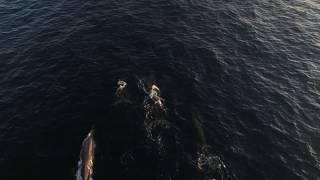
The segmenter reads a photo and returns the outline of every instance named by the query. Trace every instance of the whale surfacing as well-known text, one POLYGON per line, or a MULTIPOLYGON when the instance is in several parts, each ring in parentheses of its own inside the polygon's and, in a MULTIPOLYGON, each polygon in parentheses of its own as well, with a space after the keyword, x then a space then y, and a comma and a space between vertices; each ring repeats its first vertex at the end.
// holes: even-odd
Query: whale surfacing
POLYGON ((88 134, 86 138, 83 141, 82 145, 81 154, 80 154, 82 162, 81 167, 81 174, 82 180, 89 180, 90 176, 91 177, 93 171, 92 167, 93 169, 94 151, 94 147, 95 145, 93 137, 94 130, 92 129, 88 134))
POLYGON ((149 95, 150 99, 152 99, 153 100, 155 104, 157 104, 161 107, 163 107, 163 102, 161 101, 165 100, 161 97, 160 96, 160 90, 156 85, 152 85, 149 95))
POLYGON ((116 91, 117 98, 118 97, 122 98, 125 97, 126 93, 125 89, 126 90, 127 83, 125 81, 119 80, 117 83, 118 87, 116 91))

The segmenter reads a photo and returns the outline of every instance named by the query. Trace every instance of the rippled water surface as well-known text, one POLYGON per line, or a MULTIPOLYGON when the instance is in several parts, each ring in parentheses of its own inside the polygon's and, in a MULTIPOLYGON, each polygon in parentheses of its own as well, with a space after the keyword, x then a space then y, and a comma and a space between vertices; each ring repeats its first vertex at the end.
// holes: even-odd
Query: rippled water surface
POLYGON ((237 179, 241 180, 274 179, 320 179, 320 173, 320 2, 316 0, 245 0, 241 1, 233 0, 159 0, 155 1, 139 0, 98 0, 94 1, 72 0, 0 0, 0 179, 75 179, 82 141, 91 128, 95 128, 96 151, 93 180, 108 179, 237 179), (161 94, 165 101, 165 110, 159 110, 150 103, 145 92, 154 83, 161 89, 161 94), (125 100, 116 98, 115 93, 119 78, 128 82, 128 96, 125 100))

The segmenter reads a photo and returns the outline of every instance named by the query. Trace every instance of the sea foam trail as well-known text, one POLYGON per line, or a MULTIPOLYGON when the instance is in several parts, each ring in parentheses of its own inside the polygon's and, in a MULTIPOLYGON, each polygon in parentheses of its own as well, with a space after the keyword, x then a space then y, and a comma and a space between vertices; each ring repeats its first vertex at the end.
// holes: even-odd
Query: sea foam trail
POLYGON ((144 126, 147 138, 151 140, 155 145, 157 153, 157 159, 159 175, 159 179, 175 179, 176 175, 177 175, 176 168, 178 162, 176 156, 177 158, 177 148, 176 150, 177 137, 176 130, 172 123, 167 120, 167 111, 166 106, 160 92, 160 88, 154 84, 150 84, 147 87, 141 79, 138 83, 138 87, 143 90, 146 94, 145 98, 143 102, 144 114, 145 112, 144 126))
POLYGON ((147 136, 152 140, 160 143, 162 138, 160 134, 161 134, 162 129, 167 129, 169 124, 169 122, 165 120, 166 112, 166 107, 164 103, 164 99, 161 97, 160 90, 157 86, 153 84, 151 88, 147 88, 144 83, 140 80, 138 83, 138 87, 144 91, 147 95, 145 98, 143 102, 143 106, 145 113, 145 121, 144 121, 146 132, 147 130, 147 136), (158 130, 158 133, 154 132, 158 130))

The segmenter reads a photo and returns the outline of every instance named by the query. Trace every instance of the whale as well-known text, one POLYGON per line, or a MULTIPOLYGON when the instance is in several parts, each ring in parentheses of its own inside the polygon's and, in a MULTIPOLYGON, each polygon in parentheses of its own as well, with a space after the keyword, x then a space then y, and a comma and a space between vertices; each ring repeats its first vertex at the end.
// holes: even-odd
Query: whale
POLYGON ((163 103, 164 99, 160 96, 160 90, 157 86, 153 84, 149 93, 149 96, 151 100, 153 100, 154 103, 160 105, 158 106, 163 107, 163 103))
POLYGON ((119 97, 123 98, 125 95, 125 91, 127 84, 125 81, 119 80, 117 83, 118 87, 116 91, 117 98, 118 97, 119 97))
POLYGON ((195 134, 199 144, 202 145, 206 146, 207 144, 207 143, 204 131, 202 126, 200 122, 200 117, 197 113, 193 113, 192 122, 192 124, 194 128, 196 134, 195 134))
POLYGON ((82 146, 81 153, 80 151, 81 165, 81 174, 82 180, 90 180, 88 179, 92 176, 93 170, 94 152, 94 148, 95 144, 93 136, 94 130, 95 129, 91 129, 91 130, 83 141, 82 146))

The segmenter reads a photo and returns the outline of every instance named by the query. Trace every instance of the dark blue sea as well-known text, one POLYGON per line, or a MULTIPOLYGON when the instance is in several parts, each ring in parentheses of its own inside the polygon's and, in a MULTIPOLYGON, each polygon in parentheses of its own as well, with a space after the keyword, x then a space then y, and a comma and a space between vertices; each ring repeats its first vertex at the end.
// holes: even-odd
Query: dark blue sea
POLYGON ((0 0, 0 180, 75 180, 82 142, 90 130, 94 127, 95 151, 92 180, 227 180, 320 180, 320 0, 112 0, 0 0), (153 83, 158 86, 164 99, 164 109, 158 109, 148 102, 148 91, 153 83), (127 99, 120 99, 115 95, 118 80, 127 81, 127 99))

